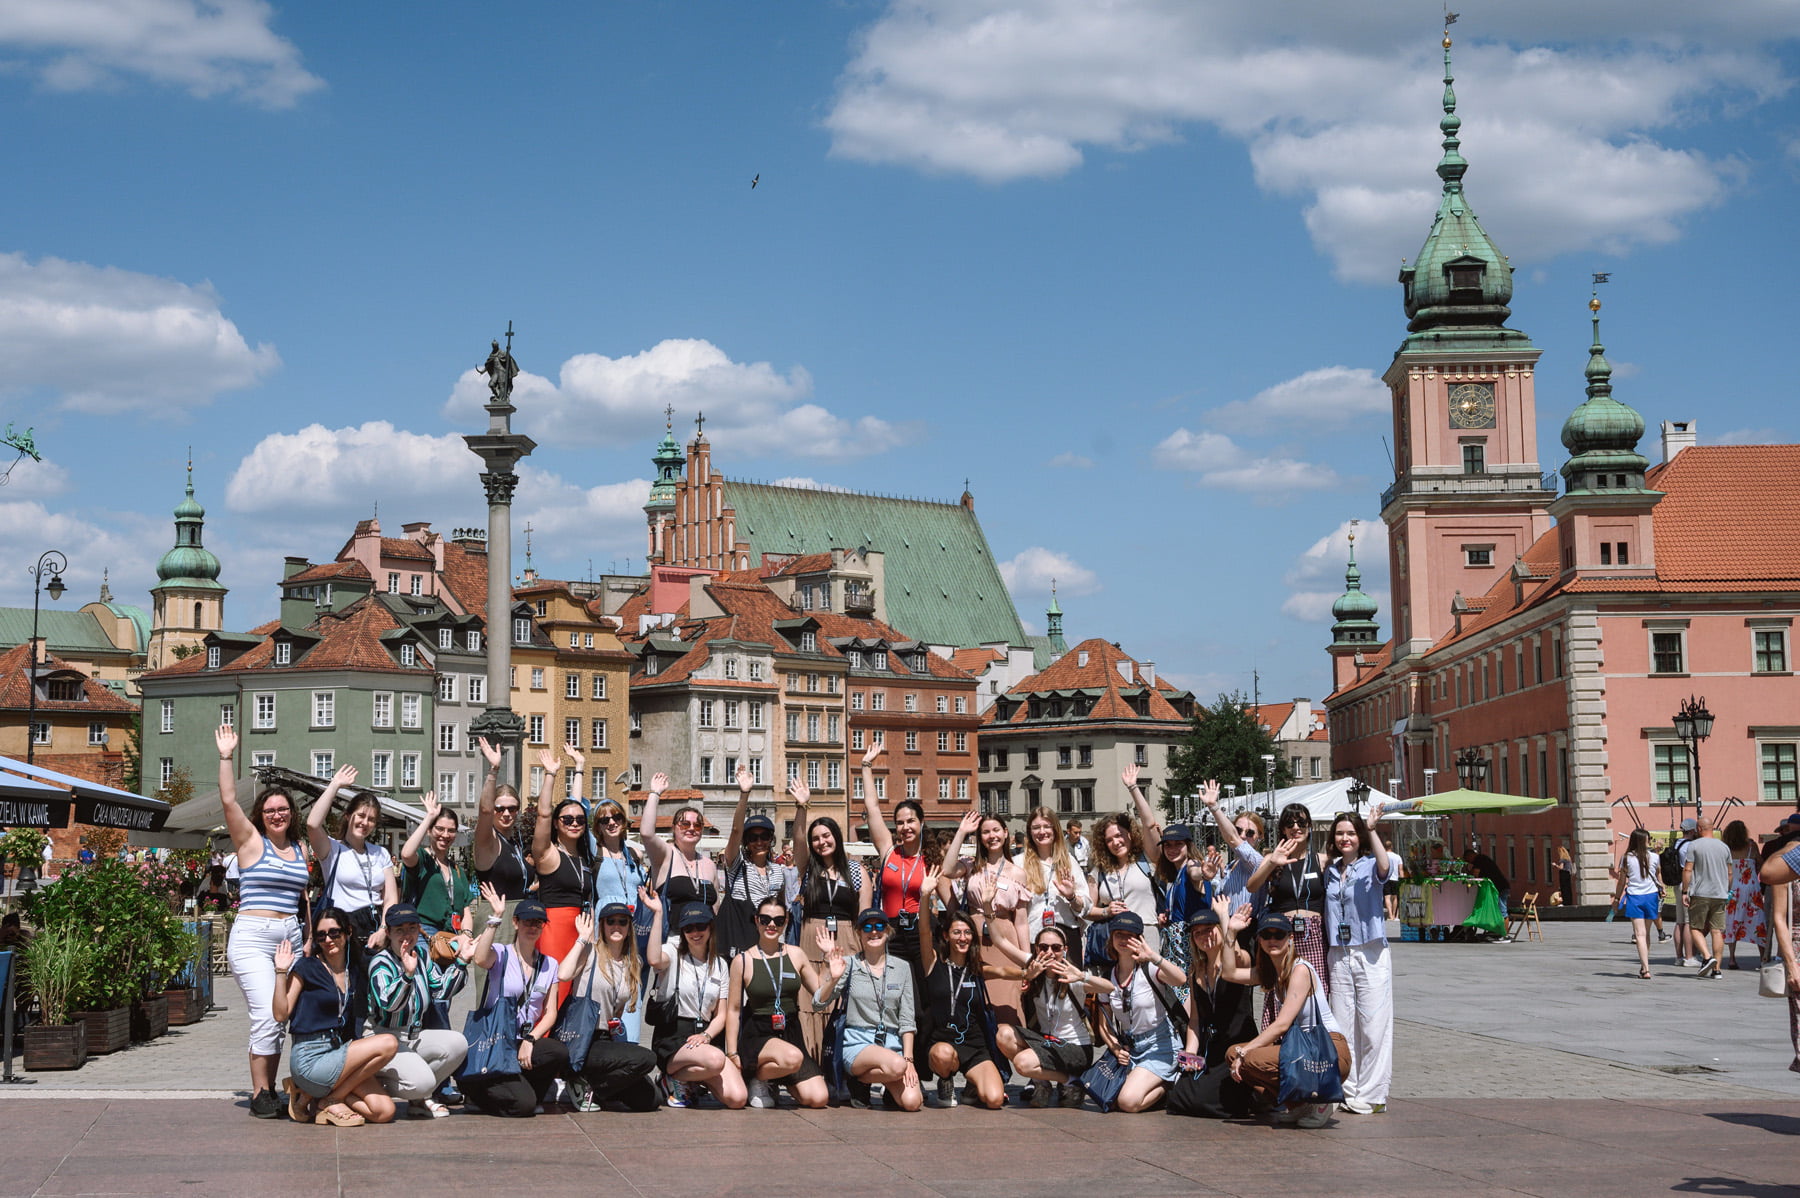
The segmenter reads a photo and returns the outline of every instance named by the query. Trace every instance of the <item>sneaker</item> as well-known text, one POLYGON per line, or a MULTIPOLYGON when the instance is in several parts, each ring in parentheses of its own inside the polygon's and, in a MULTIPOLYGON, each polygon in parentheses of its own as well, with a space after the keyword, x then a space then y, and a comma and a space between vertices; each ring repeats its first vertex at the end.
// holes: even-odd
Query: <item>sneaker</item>
POLYGON ((903 1109, 898 1092, 889 1087, 883 1086, 880 1102, 884 1109, 896 1111, 903 1109))
POLYGON ((1310 1106, 1303 1104, 1274 1110, 1271 1115, 1271 1121, 1274 1125, 1281 1126, 1294 1125, 1298 1122, 1303 1112, 1310 1110, 1310 1106))
POLYGON ((1659 942, 1668 942, 1671 938, 1669 933, 1665 931, 1658 931, 1657 938, 1659 942))
POLYGON ((937 1103, 940 1108, 952 1108, 958 1105, 952 1080, 951 1078, 945 1077, 938 1080, 936 1087, 936 1093, 937 1103))
POLYGON ((579 1113, 591 1113, 600 1111, 603 1107, 593 1096, 592 1087, 585 1077, 577 1075, 571 1088, 573 1109, 579 1113))
POLYGON ((869 1109, 872 1101, 872 1087, 867 1083, 855 1080, 848 1082, 849 1104, 853 1109, 869 1109))
POLYGON ((1054 1095, 1054 1087, 1048 1082, 1038 1082, 1031 1090, 1028 1101, 1030 1107, 1037 1109, 1044 1109, 1053 1105, 1054 1095))
POLYGON ((676 1109, 687 1109, 690 1105, 689 1088, 686 1083, 664 1076, 664 1101, 668 1107, 676 1109))
POLYGON ((1715 957, 1709 957, 1700 962, 1701 976, 1717 976, 1720 972, 1719 966, 1720 964, 1719 959, 1715 957))
POLYGON ((1347 1098, 1338 1104, 1338 1110, 1344 1113, 1359 1115, 1368 1115, 1374 1113, 1373 1105, 1354 1098, 1347 1098))
POLYGON ((1087 1095, 1084 1084, 1078 1080, 1073 1080, 1060 1087, 1060 1104, 1063 1108, 1076 1109, 1084 1106, 1087 1095))
POLYGON ((767 1081, 760 1079, 751 1079, 748 1084, 748 1105, 755 1109, 774 1109, 776 1105, 776 1100, 767 1081))
POLYGON ((1308 1129, 1322 1128, 1332 1120, 1332 1104, 1302 1105, 1296 1123, 1298 1127, 1308 1129))
POLYGON ((253 1117, 264 1119, 277 1119, 281 1117, 286 1106, 281 1096, 272 1088, 256 1091, 250 1102, 250 1112, 253 1117))
POLYGON ((1694 966, 1697 962, 1685 957, 1677 957, 1674 962, 1675 966, 1684 968, 1694 966))

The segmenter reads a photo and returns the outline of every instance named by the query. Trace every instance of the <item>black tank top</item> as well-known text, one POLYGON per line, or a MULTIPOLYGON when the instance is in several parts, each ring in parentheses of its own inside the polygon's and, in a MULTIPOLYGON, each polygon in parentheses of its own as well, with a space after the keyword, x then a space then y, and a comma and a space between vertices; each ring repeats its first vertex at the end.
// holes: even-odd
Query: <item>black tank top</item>
POLYGON ((539 872, 539 899, 546 908, 559 907, 583 907, 591 901, 594 868, 592 864, 582 860, 568 850, 559 848, 559 861, 557 869, 549 873, 539 872))
POLYGON ((502 898, 509 901, 523 897, 528 888, 528 874, 524 854, 515 841, 500 836, 500 848, 491 866, 486 870, 476 870, 477 881, 493 886, 502 898))
POLYGON ((713 879, 702 879, 693 874, 687 873, 678 854, 672 854, 669 860, 668 869, 662 888, 662 895, 666 910, 675 910, 680 904, 699 903, 710 908, 716 907, 718 902, 718 889, 713 879))
POLYGON ((1317 862, 1316 854, 1308 850, 1304 861, 1276 867, 1267 884, 1268 910, 1278 913, 1290 914, 1297 911, 1309 911, 1323 915, 1325 907, 1325 881, 1317 862))
POLYGON ((805 918, 812 919, 835 917, 841 920, 853 920, 859 913, 861 878, 858 864, 853 862, 849 864, 850 878, 833 879, 815 864, 816 876, 811 870, 801 894, 806 897, 805 918))
POLYGON ((965 966, 955 966, 944 960, 938 960, 924 981, 924 995, 934 1029, 943 1029, 955 1026, 966 1030, 978 1026, 984 995, 984 987, 976 969, 965 966))

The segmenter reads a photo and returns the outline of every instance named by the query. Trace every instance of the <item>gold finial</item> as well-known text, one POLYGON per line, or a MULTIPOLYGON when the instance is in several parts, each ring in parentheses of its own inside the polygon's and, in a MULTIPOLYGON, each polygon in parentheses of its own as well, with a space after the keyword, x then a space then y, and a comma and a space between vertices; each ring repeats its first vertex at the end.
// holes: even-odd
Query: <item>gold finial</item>
POLYGON ((1596 294, 1590 300, 1589 307, 1591 312, 1597 312, 1601 309, 1602 305, 1596 294))
POLYGON ((1449 50, 1452 46, 1452 40, 1447 30, 1446 30, 1443 37, 1442 45, 1445 50, 1449 50))

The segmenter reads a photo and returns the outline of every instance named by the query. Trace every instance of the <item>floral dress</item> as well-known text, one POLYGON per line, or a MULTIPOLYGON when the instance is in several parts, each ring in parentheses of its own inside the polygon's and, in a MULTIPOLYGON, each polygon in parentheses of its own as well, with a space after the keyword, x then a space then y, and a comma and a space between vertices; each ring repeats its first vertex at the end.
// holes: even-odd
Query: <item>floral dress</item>
POLYGON ((1767 938, 1767 924, 1763 886, 1758 876, 1757 857, 1753 852, 1732 859, 1732 885, 1727 904, 1725 939, 1727 943, 1746 941, 1761 945, 1767 938))

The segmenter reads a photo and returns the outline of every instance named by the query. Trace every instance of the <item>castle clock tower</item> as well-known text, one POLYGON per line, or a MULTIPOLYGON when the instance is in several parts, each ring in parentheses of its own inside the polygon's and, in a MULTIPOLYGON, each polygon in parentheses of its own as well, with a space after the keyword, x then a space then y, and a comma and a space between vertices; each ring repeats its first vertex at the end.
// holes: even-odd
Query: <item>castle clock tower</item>
POLYGON ((1461 155, 1448 30, 1444 34, 1443 154, 1436 171, 1443 183, 1439 208, 1417 259, 1400 271, 1409 331, 1384 377, 1393 398, 1396 479, 1382 496, 1382 517, 1389 530, 1394 660, 1425 651, 1451 627, 1454 595, 1481 595, 1551 524, 1548 508, 1555 490, 1545 484, 1537 457, 1534 376, 1540 352, 1523 332, 1508 328, 1513 270, 1477 220, 1462 186, 1468 164, 1461 155))

